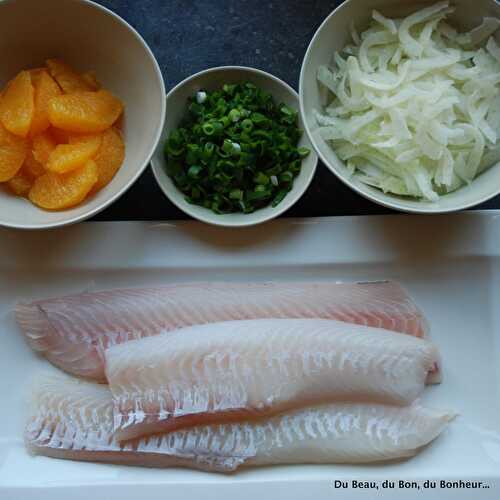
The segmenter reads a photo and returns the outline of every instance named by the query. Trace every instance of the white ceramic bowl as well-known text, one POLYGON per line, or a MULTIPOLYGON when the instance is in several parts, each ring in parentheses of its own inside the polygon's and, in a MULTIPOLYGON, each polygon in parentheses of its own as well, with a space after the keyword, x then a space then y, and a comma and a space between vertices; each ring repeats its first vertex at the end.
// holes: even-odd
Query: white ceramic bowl
MULTIPOLYGON (((268 206, 250 214, 227 214, 219 215, 201 206, 190 204, 185 200, 185 196, 174 184, 165 171, 166 164, 163 148, 166 139, 172 130, 176 128, 186 112, 186 104, 188 99, 201 89, 214 90, 221 88, 224 83, 233 83, 248 81, 271 93, 277 102, 283 102, 297 110, 299 106, 298 94, 288 85, 281 80, 265 72, 256 69, 245 67, 229 66, 209 69, 196 74, 183 81, 171 90, 167 96, 167 116, 161 141, 152 160, 152 166, 155 177, 164 193, 176 206, 189 215, 201 221, 214 225, 232 227, 242 227, 254 225, 273 219, 288 210, 303 194, 307 189, 315 173, 318 158, 305 132, 299 143, 300 147, 305 146, 312 150, 310 155, 303 160, 301 171, 294 182, 293 188, 279 205, 275 207, 268 206)), ((300 119, 299 125, 303 129, 304 125, 300 119)))
POLYGON ((0 225, 30 229, 42 229, 74 223, 90 217, 106 207, 126 191, 139 176, 148 164, 160 137, 165 115, 165 89, 161 72, 152 53, 144 41, 134 29, 123 20, 105 8, 85 0, 6 0, 0 2, 0 60, 0 85, 2 86, 20 70, 42 65, 47 58, 59 57, 80 71, 94 70, 104 86, 122 99, 125 104, 124 137, 126 146, 126 158, 120 170, 109 185, 77 207, 63 211, 49 212, 38 208, 25 199, 8 194, 6 190, 0 188, 0 225))
MULTIPOLYGON (((417 201, 384 193, 357 180, 350 178, 344 164, 336 155, 328 143, 316 135, 312 133, 317 127, 313 112, 321 109, 324 103, 316 78, 318 66, 330 64, 333 53, 340 50, 350 42, 349 26, 352 20, 360 31, 370 23, 372 9, 376 9, 388 16, 402 17, 420 8, 438 1, 388 0, 348 0, 327 17, 315 34, 307 50, 302 66, 300 80, 300 108, 306 131, 321 159, 330 170, 342 181, 358 193, 371 200, 387 207, 406 212, 427 214, 452 212, 468 208, 486 201, 500 193, 500 163, 481 175, 468 186, 445 196, 435 203, 417 201)), ((485 16, 500 17, 500 5, 493 0, 454 0, 450 2, 457 8, 450 22, 462 30, 468 30, 480 24, 485 16)))

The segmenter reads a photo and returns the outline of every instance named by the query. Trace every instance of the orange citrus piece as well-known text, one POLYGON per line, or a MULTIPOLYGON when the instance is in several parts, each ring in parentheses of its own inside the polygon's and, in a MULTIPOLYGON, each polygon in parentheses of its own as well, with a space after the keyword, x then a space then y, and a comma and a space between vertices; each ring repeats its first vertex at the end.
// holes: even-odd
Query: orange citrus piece
POLYGON ((36 178, 45 173, 46 173, 45 167, 34 158, 32 149, 29 148, 23 165, 21 170, 32 178, 36 178))
POLYGON ((53 172, 49 172, 36 179, 29 193, 29 199, 36 205, 42 208, 50 210, 60 210, 77 205, 84 200, 87 195, 97 181, 98 177, 97 167, 93 160, 89 160, 84 166, 65 174, 57 174, 53 172))
POLYGON ((121 101, 108 91, 104 90, 100 90, 96 92, 77 92, 60 96, 52 99, 49 104, 49 120, 53 126, 68 131, 78 133, 96 133, 104 131, 112 125, 119 117, 123 110, 123 105, 121 101))
POLYGON ((46 164, 51 153, 55 148, 57 144, 51 134, 47 131, 34 137, 32 147, 33 145, 33 153, 34 159, 43 165, 46 164))
POLYGON ((38 78, 39 78, 40 74, 44 72, 46 73, 48 68, 42 67, 38 68, 34 68, 29 70, 29 74, 30 73, 33 86, 35 86, 35 83, 38 78))
POLYGON ((69 134, 67 131, 53 127, 50 127, 49 131, 51 135, 55 140, 57 144, 67 144, 69 140, 69 134))
POLYGON ((33 137, 48 129, 50 126, 47 109, 50 99, 62 94, 62 92, 59 86, 49 74, 47 71, 41 71, 34 74, 32 72, 32 79, 34 87, 34 113, 30 131, 30 136, 33 137))
POLYGON ((96 74, 92 71, 82 74, 82 77, 85 82, 90 86, 92 90, 96 91, 100 89, 102 87, 100 83, 97 79, 96 74))
POLYGON ((21 71, 8 85, 4 92, 0 101, 0 120, 6 129, 17 136, 25 138, 29 132, 34 113, 34 91, 29 71, 21 71))
POLYGON ((93 158, 98 151, 101 144, 101 135, 79 138, 79 141, 68 144, 59 144, 51 153, 46 164, 46 168, 52 172, 61 173, 66 173, 82 166, 89 160, 93 158))
POLYGON ((91 142, 92 143, 98 143, 98 146, 100 146, 103 135, 103 133, 93 134, 81 134, 69 132, 66 132, 66 140, 68 144, 75 144, 91 142))
POLYGON ((96 89, 88 83, 83 77, 62 61, 57 59, 50 59, 45 61, 50 73, 60 86, 65 93, 69 93, 81 91, 89 91, 96 89))
POLYGON ((98 169, 98 181, 94 187, 94 190, 99 190, 108 184, 113 178, 123 163, 125 156, 125 146, 120 133, 115 128, 111 128, 103 133, 101 146, 94 159, 98 169))
POLYGON ((26 196, 29 192, 32 186, 33 182, 32 178, 28 174, 24 172, 24 169, 21 169, 16 175, 7 182, 7 185, 12 192, 18 196, 26 196))
POLYGON ((15 176, 21 168, 25 160, 28 150, 28 146, 27 141, 11 133, 0 123, 0 182, 4 182, 9 180, 15 176))

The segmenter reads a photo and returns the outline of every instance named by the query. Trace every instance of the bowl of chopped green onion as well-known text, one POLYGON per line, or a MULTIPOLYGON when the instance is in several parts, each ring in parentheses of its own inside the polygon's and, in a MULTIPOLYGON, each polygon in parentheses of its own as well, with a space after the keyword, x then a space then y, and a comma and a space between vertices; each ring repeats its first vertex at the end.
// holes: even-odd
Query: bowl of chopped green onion
POLYGON ((291 207, 307 189, 314 175, 317 163, 317 157, 304 130, 298 110, 299 106, 298 94, 283 81, 265 72, 252 68, 231 66, 210 69, 191 76, 172 89, 167 97, 167 117, 161 142, 153 158, 152 167, 156 180, 169 200, 190 216, 204 222, 220 226, 239 227, 255 225, 275 218, 291 207))

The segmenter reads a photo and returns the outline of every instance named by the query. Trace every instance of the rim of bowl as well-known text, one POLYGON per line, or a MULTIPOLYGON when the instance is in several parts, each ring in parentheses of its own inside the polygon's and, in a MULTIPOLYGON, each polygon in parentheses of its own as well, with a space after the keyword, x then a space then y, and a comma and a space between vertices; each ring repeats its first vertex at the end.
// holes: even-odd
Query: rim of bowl
POLYGON ((306 117, 304 102, 304 93, 305 65, 309 58, 317 39, 327 23, 339 12, 355 0, 346 0, 329 14, 320 25, 315 32, 308 46, 302 62, 299 80, 299 104, 305 131, 315 151, 325 166, 343 183, 358 194, 367 199, 384 207, 404 213, 423 215, 443 214, 452 213, 468 209, 476 206, 488 201, 497 196, 500 192, 489 194, 480 198, 476 201, 466 203, 459 205, 455 208, 429 208, 405 207, 398 205, 397 198, 392 202, 378 198, 378 196, 364 191, 346 179, 331 165, 329 161, 316 144, 314 137, 310 130, 306 117))
MULTIPOLYGON (((317 170, 318 158, 317 152, 313 146, 310 154, 315 156, 314 165, 307 179, 303 190, 296 200, 292 202, 289 206, 285 205, 276 207, 276 211, 261 220, 250 222, 237 222, 219 221, 216 219, 217 215, 207 209, 209 215, 205 216, 203 214, 195 213, 197 209, 205 207, 193 205, 186 206, 173 199, 159 177, 156 170, 161 168, 161 165, 156 161, 154 157, 151 163, 151 167, 154 176, 159 186, 167 199, 183 212, 197 220, 214 226, 232 228, 239 228, 255 226, 277 218, 291 208, 305 193, 308 189, 317 170)), ((265 71, 252 67, 233 65, 227 65, 210 68, 200 71, 186 78, 174 86, 167 94, 167 99, 186 84, 206 74, 219 71, 236 70, 245 71, 251 73, 256 73, 273 80, 285 88, 299 101, 299 94, 289 84, 277 77, 265 71)), ((312 145, 309 134, 307 138, 312 145)), ((180 192, 176 186, 173 187, 180 192)), ((305 129, 305 123, 302 119, 305 129)))
POLYGON ((111 10, 91 0, 72 0, 78 2, 87 4, 95 8, 112 17, 127 28, 130 32, 141 44, 152 63, 160 85, 160 89, 162 94, 160 114, 160 123, 150 151, 146 156, 143 162, 123 188, 106 200, 99 206, 82 214, 60 222, 39 224, 13 224, 0 221, 0 226, 16 229, 27 230, 35 230, 52 229, 69 225, 75 224, 94 216, 105 209, 127 192, 145 170, 149 164, 158 144, 160 141, 165 121, 166 113, 166 91, 165 84, 161 70, 157 61, 151 49, 139 32, 120 16, 111 10))

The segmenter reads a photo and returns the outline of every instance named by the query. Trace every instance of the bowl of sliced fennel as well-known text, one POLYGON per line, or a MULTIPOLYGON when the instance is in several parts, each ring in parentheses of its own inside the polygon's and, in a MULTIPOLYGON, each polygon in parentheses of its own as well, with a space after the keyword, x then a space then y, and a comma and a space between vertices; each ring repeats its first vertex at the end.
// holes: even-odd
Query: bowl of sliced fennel
POLYGON ((300 75, 300 107, 305 128, 315 149, 326 166, 345 183, 361 195, 386 207, 412 213, 442 213, 467 209, 500 194, 500 4, 493 0, 461 0, 433 2, 366 0, 348 0, 326 18, 314 36, 306 53, 300 75))

